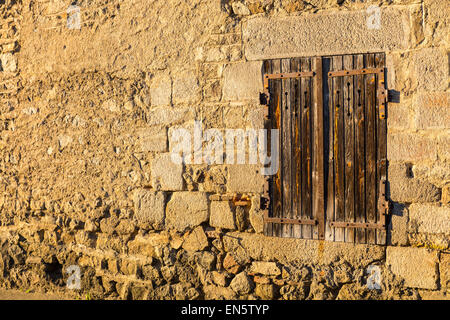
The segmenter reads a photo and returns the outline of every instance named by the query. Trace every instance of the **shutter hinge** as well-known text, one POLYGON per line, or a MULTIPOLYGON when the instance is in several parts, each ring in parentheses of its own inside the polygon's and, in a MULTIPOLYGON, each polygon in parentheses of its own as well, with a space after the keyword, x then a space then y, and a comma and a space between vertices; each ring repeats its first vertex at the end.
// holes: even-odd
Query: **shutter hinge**
POLYGON ((378 210, 380 214, 380 222, 378 222, 384 226, 386 226, 387 216, 389 215, 390 203, 387 197, 386 191, 387 189, 386 184, 387 186, 387 181, 384 179, 380 181, 379 193, 378 202, 378 210))

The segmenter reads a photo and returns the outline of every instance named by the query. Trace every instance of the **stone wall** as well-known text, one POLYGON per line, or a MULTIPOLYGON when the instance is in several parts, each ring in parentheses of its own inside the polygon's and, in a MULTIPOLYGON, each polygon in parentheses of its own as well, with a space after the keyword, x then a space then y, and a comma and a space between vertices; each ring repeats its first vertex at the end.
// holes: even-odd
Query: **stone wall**
POLYGON ((232 0, 77 1, 81 14, 81 30, 67 27, 67 11, 71 1, 0 1, 0 98, 1 102, 0 159, 0 286, 59 292, 72 296, 112 299, 254 299, 413 299, 448 298, 449 282, 450 187, 449 48, 449 7, 445 0, 396 0, 386 1, 312 0, 307 2, 294 0, 232 0), (194 129, 194 120, 201 121, 205 129, 262 128, 264 115, 259 103, 262 60, 275 57, 309 56, 365 52, 386 52, 389 89, 400 91, 400 104, 389 104, 388 117, 389 190, 393 206, 388 247, 265 237, 259 203, 263 185, 258 166, 221 164, 174 164, 169 157, 175 143, 171 135, 176 128, 194 129), (365 26, 368 5, 381 6, 381 29, 367 31, 365 26), (81 267, 81 289, 67 289, 68 267, 74 265, 81 267), (381 270, 381 286, 370 290, 371 270, 381 270), (250 199, 251 205, 239 206, 227 196, 239 193, 250 199))

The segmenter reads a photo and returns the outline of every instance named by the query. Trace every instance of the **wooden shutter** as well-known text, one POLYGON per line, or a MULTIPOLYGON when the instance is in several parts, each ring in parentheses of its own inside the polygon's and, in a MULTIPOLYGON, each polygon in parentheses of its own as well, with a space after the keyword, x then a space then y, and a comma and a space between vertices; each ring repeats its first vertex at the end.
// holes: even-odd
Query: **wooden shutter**
POLYGON ((296 58, 292 59, 278 59, 265 62, 265 84, 269 98, 270 127, 279 129, 280 135, 279 149, 280 163, 278 173, 270 179, 269 185, 270 201, 269 210, 270 214, 266 218, 266 234, 271 236, 304 238, 305 239, 318 239, 324 237, 324 228, 323 201, 314 201, 323 198, 323 176, 323 132, 319 124, 323 122, 322 101, 322 65, 321 58, 296 58))
POLYGON ((269 179, 269 207, 265 219, 265 233, 270 236, 289 237, 351 242, 384 244, 386 240, 386 224, 387 204, 385 190, 387 175, 386 146, 386 92, 384 80, 384 54, 361 54, 315 58, 302 58, 269 60, 264 63, 264 75, 270 127, 280 129, 279 153, 280 165, 278 173, 269 179))

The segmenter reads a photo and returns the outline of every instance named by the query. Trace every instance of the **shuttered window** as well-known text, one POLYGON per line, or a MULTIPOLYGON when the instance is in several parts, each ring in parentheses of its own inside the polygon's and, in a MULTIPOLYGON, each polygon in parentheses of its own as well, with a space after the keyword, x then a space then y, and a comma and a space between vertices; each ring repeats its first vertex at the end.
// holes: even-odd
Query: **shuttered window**
POLYGON ((280 164, 278 173, 268 179, 268 204, 265 216, 265 234, 269 236, 380 244, 386 244, 386 217, 388 208, 385 191, 387 174, 386 147, 386 117, 387 91, 385 87, 385 56, 381 53, 335 56, 268 60, 264 62, 264 78, 265 92, 263 100, 267 103, 270 129, 279 129, 279 146, 280 164))

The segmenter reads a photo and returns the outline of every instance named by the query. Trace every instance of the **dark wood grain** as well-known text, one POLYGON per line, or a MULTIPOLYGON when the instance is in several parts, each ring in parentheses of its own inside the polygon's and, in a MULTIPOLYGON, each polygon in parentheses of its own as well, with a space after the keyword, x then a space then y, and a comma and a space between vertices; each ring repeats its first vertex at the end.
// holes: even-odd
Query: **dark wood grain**
MULTIPOLYGON (((376 127, 377 123, 376 102, 376 80, 374 74, 365 75, 365 93, 366 121, 365 131, 366 153, 366 210, 367 222, 374 223, 376 222, 377 202, 376 190, 377 186, 376 159, 377 161, 377 136, 376 127)), ((374 54, 368 54, 366 57, 366 67, 375 67, 375 60, 374 54)), ((376 231, 372 229, 368 231, 368 242, 372 244, 376 244, 376 231)))
MULTIPOLYGON (((334 156, 335 164, 334 169, 335 175, 334 179, 335 185, 335 221, 345 221, 345 161, 344 144, 345 138, 344 133, 344 95, 343 91, 344 87, 342 77, 335 77, 333 80, 333 94, 334 116, 334 156)), ((343 66, 343 56, 335 56, 333 59, 333 70, 342 70, 343 66)), ((335 228, 335 241, 342 242, 340 241, 345 241, 345 228, 335 228)))
MULTIPOLYGON (((355 110, 354 117, 355 139, 355 212, 356 222, 366 222, 365 209, 365 110, 364 99, 365 95, 364 88, 364 75, 357 75, 353 77, 354 83, 355 110)), ((366 243, 366 229, 362 228, 355 229, 356 237, 355 241, 358 243, 366 243)), ((354 69, 360 69, 364 68, 364 55, 356 55, 354 58, 354 69)))
POLYGON ((313 187, 312 191, 313 197, 313 217, 318 220, 318 225, 313 227, 313 239, 324 239, 325 230, 324 203, 325 199, 324 196, 325 192, 324 187, 324 133, 323 116, 324 114, 323 95, 322 62, 322 58, 314 58, 312 62, 313 69, 315 73, 313 84, 313 150, 312 154, 313 158, 313 166, 312 183, 313 187))
MULTIPOLYGON (((296 218, 301 218, 302 207, 301 206, 301 178, 302 174, 301 167, 301 109, 300 101, 301 79, 294 79, 291 83, 291 103, 293 112, 292 119, 292 154, 293 158, 292 167, 292 184, 294 192, 293 195, 292 204, 293 216, 296 218)), ((292 237, 298 238, 302 238, 302 225, 292 225, 292 237)), ((300 59, 295 58, 291 60, 291 72, 296 72, 300 71, 300 59)))
MULTIPOLYGON (((282 87, 281 86, 282 95, 281 120, 281 140, 282 160, 281 164, 282 186, 282 217, 287 218, 291 217, 293 192, 292 187, 292 150, 291 143, 292 139, 291 134, 292 131, 291 124, 292 113, 291 108, 291 79, 281 79, 282 87)), ((291 237, 291 224, 281 224, 281 237, 291 237)), ((281 73, 290 73, 290 59, 282 59, 281 64, 281 73)))
MULTIPOLYGON (((302 180, 302 218, 307 219, 312 219, 312 194, 311 157, 311 100, 311 80, 308 78, 302 78, 301 82, 302 120, 302 141, 301 145, 302 151, 302 173, 303 171, 302 180)), ((302 230, 303 238, 308 239, 312 239, 312 227, 308 225, 303 225, 302 230)), ((301 71, 311 71, 309 58, 301 58, 301 71)))
MULTIPOLYGON (((324 83, 324 106, 325 110, 324 121, 324 128, 326 131, 325 136, 326 138, 324 142, 325 146, 324 152, 325 152, 327 164, 326 169, 326 178, 327 176, 326 191, 326 229, 325 240, 334 241, 335 228, 331 227, 330 222, 334 221, 335 203, 334 176, 334 104, 332 92, 333 92, 333 79, 328 76, 326 83, 324 83)), ((329 71, 334 70, 331 56, 323 59, 324 75, 329 71)))

